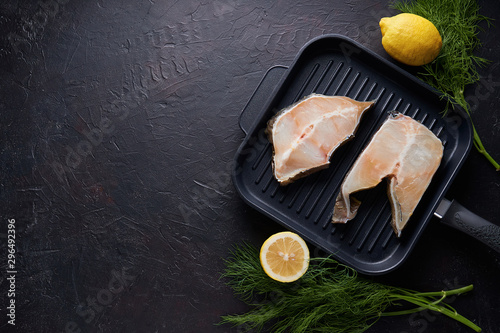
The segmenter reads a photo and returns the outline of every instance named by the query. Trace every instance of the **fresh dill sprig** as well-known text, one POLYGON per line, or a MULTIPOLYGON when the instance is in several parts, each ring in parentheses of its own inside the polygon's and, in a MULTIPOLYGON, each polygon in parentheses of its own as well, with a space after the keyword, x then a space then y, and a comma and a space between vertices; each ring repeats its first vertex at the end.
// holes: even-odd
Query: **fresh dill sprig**
MULTIPOLYGON (((466 86, 478 82, 480 78, 477 67, 485 66, 489 61, 472 53, 481 45, 478 34, 481 29, 479 23, 484 21, 489 25, 491 20, 483 15, 479 14, 479 7, 476 0, 422 0, 408 1, 400 0, 390 4, 394 8, 402 12, 415 14, 424 17, 433 23, 440 32, 443 40, 442 48, 438 57, 431 63, 423 66, 422 71, 417 76, 446 96, 452 103, 461 106, 471 117, 471 108, 464 94, 466 86)), ((473 143, 477 150, 500 172, 500 165, 486 150, 473 124, 473 143)))
POLYGON ((273 280, 267 276, 261 267, 258 250, 249 244, 234 247, 229 258, 225 260, 226 268, 222 276, 238 296, 252 308, 248 313, 222 316, 221 324, 230 324, 244 331, 260 331, 269 329, 273 332, 319 332, 360 333, 365 331, 374 324, 383 316, 405 315, 424 310, 438 311, 480 332, 480 328, 470 321, 457 313, 454 309, 443 301, 447 296, 459 294, 472 290, 472 285, 448 291, 430 292, 422 293, 406 289, 384 285, 359 276, 355 270, 339 263, 330 257, 311 259, 308 271, 297 281, 290 283, 283 283, 273 280), (406 307, 397 311, 385 312, 390 308, 401 307, 402 302, 415 306, 410 308, 406 307))

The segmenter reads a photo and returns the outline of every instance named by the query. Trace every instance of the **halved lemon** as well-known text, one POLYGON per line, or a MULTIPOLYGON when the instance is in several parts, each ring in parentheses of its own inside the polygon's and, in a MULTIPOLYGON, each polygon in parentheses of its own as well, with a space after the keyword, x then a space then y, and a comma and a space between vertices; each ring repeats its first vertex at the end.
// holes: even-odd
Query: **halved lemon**
POLYGON ((309 265, 309 250, 306 243, 299 235, 288 231, 275 234, 268 238, 262 245, 260 253, 260 262, 266 274, 273 279, 282 282, 291 282, 295 281, 305 274, 309 265))

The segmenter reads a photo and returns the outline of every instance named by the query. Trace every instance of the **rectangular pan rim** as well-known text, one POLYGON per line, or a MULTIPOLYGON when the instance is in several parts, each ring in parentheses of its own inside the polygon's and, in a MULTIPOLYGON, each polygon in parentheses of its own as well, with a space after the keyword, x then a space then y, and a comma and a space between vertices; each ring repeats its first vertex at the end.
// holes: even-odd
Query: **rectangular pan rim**
MULTIPOLYGON (((331 39, 348 43, 366 53, 382 65, 387 66, 392 70, 410 80, 412 84, 417 84, 420 88, 433 94, 442 99, 442 95, 430 86, 405 71, 401 68, 393 64, 354 41, 346 37, 335 34, 329 34, 316 37, 304 45, 290 66, 282 76, 262 109, 253 124, 249 128, 246 137, 238 149, 234 159, 234 165, 237 166, 242 150, 247 144, 250 137, 260 126, 263 118, 269 111, 279 97, 279 94, 284 85, 292 74, 294 68, 305 52, 316 43, 327 39, 331 39)), ((439 200, 435 200, 430 210, 427 206, 427 211, 424 222, 418 221, 423 224, 416 239, 412 239, 404 255, 398 263, 389 267, 380 268, 374 267, 372 268, 360 267, 350 262, 349 258, 343 257, 338 257, 339 260, 353 267, 362 273, 373 275, 388 273, 404 262, 411 252, 423 230, 431 218, 431 216, 455 177, 457 172, 465 161, 471 148, 472 142, 471 134, 467 139, 465 153, 461 154, 460 158, 452 170, 447 172, 452 175, 443 182, 444 186, 439 185, 444 189, 439 194, 439 200)), ((274 209, 270 211, 261 206, 245 194, 246 189, 244 189, 237 179, 238 174, 234 168, 232 175, 233 184, 242 198, 247 204, 280 224, 286 228, 297 232, 313 245, 318 247, 327 252, 331 252, 331 249, 325 247, 310 237, 308 232, 304 233, 299 231, 301 228, 296 225, 289 225, 288 218, 282 219, 285 215, 274 209)), ((472 129, 471 123, 467 114, 463 110, 457 109, 458 113, 462 120, 465 120, 468 132, 471 133, 472 129)))

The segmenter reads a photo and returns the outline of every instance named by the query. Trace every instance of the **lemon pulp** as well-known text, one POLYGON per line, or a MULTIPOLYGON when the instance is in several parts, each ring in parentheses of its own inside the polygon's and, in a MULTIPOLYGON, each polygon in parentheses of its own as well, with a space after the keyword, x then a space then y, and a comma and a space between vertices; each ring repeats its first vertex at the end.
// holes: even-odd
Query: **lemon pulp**
POLYGON ((260 262, 266 274, 273 279, 282 282, 291 282, 297 280, 307 271, 309 263, 309 252, 306 242, 298 235, 289 231, 277 233, 271 236, 262 245, 260 253, 260 262))

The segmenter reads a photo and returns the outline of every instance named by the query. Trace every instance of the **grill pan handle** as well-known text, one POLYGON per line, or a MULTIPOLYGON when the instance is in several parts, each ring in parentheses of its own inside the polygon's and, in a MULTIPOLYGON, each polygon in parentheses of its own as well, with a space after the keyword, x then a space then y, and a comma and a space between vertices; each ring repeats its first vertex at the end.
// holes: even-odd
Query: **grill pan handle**
POLYGON ((500 227, 476 215, 456 201, 450 201, 443 199, 438 208, 435 215, 441 218, 441 222, 445 224, 461 231, 473 237, 500 253, 500 227))
POLYGON ((282 78, 288 67, 278 65, 273 67, 272 67, 267 71, 247 103, 240 115, 239 122, 240 127, 245 134, 246 135, 252 127, 255 122, 259 117, 260 113, 263 112, 262 106, 265 105, 269 97, 282 78))

